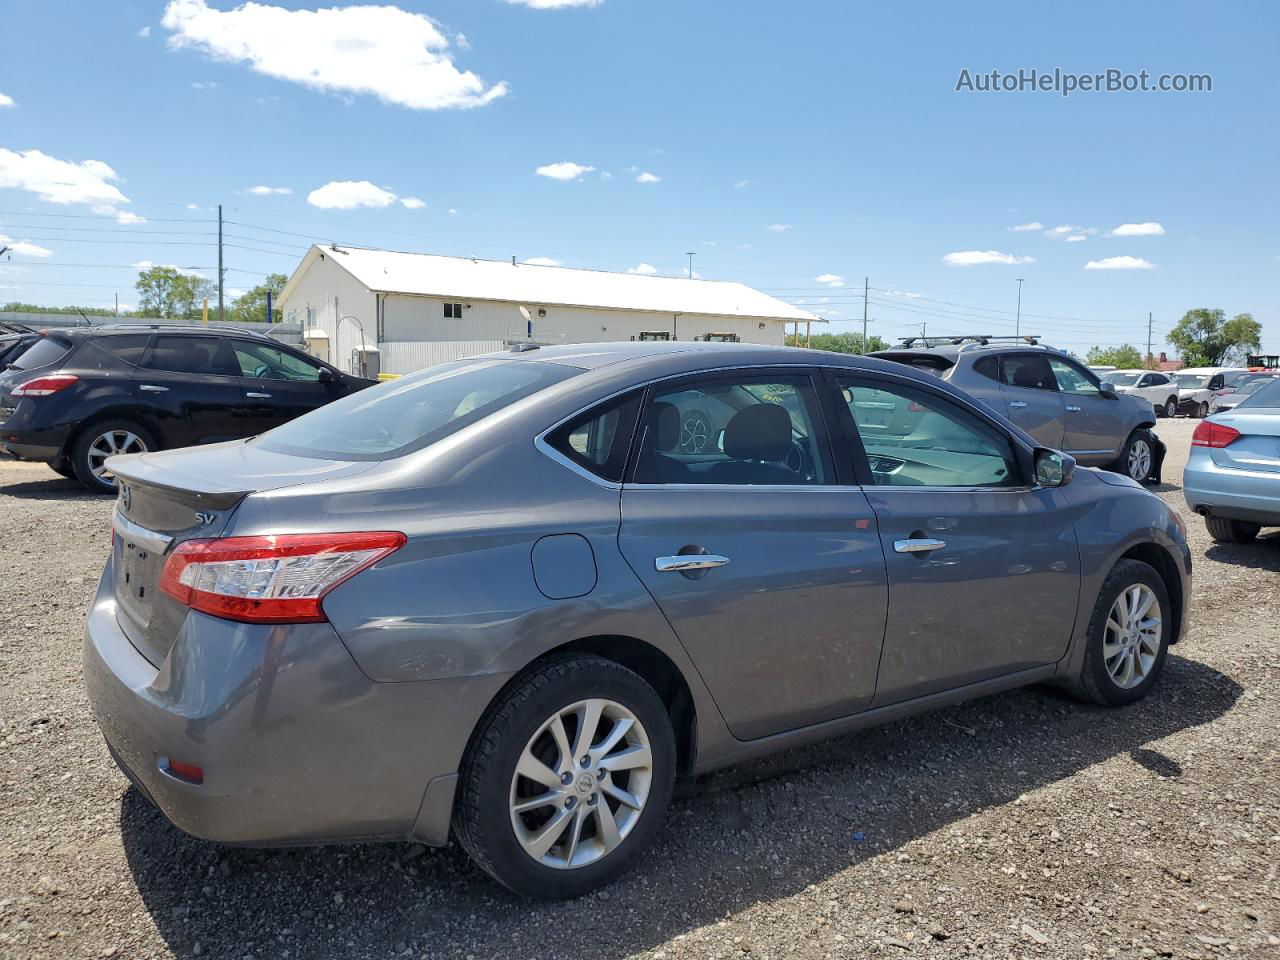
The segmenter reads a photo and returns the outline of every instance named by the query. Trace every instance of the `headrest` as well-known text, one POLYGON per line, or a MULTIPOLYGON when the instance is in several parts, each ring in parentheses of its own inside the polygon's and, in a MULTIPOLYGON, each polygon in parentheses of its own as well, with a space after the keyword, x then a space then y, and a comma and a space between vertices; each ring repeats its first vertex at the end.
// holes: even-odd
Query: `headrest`
POLYGON ((1041 385, 1041 376, 1037 374, 1034 367, 1029 364, 1023 364, 1018 366, 1015 370, 1013 378, 1013 385, 1026 388, 1039 388, 1041 385))
POLYGON ((770 461, 782 461, 789 453, 792 441, 791 420, 786 410, 778 404, 760 403, 739 410, 730 420, 724 433, 724 452, 732 459, 770 461))
POLYGON ((653 444, 655 450, 664 452, 672 450, 678 445, 680 438, 680 414, 678 408, 673 404, 666 402, 659 401, 652 404, 650 415, 650 427, 653 432, 654 439, 653 444))

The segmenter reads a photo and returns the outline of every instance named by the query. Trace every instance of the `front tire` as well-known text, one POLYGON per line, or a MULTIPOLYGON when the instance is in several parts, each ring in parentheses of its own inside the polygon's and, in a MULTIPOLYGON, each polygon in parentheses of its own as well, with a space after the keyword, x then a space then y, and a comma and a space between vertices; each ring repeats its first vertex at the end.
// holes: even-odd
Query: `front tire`
POLYGON ((1256 539, 1261 529, 1259 524, 1225 518, 1211 517, 1205 517, 1207 531, 1214 540, 1219 542, 1237 544, 1250 543, 1256 539))
POLYGON ((1201 401, 1197 406, 1195 416, 1200 419, 1203 419, 1210 415, 1209 403, 1201 401))
POLYGON ((1166 402, 1163 408, 1163 415, 1167 418, 1175 418, 1178 410, 1177 397, 1170 397, 1166 402))
POLYGON ((513 683, 491 706, 473 736, 462 768, 454 822, 456 835, 472 859, 499 882, 518 893, 550 900, 578 897, 618 878, 659 829, 672 794, 676 764, 675 734, 665 705, 651 686, 634 671, 597 656, 567 655, 550 658, 513 683))
POLYGON ((1125 474, 1140 483, 1144 482, 1151 473, 1154 463, 1154 439, 1147 429, 1138 429, 1131 434, 1121 450, 1120 456, 1112 466, 1113 471, 1125 474))
POLYGON ((1071 686, 1077 696, 1102 706, 1123 706, 1140 700, 1152 689, 1162 671, 1172 633, 1172 607, 1166 586, 1156 570, 1148 564, 1134 560, 1121 560, 1116 565, 1103 583, 1089 625, 1086 650, 1080 674, 1071 686))
POLYGON ((105 466, 106 460, 115 455, 142 453, 156 449, 156 441, 149 431, 134 422, 122 419, 103 421, 92 425, 81 433, 74 443, 69 460, 70 467, 82 485, 94 492, 114 494, 116 490, 116 479, 105 466))

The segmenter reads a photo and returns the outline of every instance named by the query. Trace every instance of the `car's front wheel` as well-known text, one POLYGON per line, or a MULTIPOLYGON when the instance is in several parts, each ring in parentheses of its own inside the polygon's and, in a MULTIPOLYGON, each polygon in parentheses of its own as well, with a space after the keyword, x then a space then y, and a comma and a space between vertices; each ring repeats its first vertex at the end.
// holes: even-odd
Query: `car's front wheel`
POLYGON ((1124 473, 1139 482, 1145 481, 1151 473, 1154 461, 1154 454, 1151 434, 1146 429, 1138 429, 1131 434, 1122 449, 1120 456, 1112 468, 1118 472, 1124 473))
POLYGON ((141 453, 156 449, 156 443, 149 431, 134 422, 126 420, 108 420, 93 425, 81 433, 74 443, 70 456, 70 465, 77 479, 90 490, 103 493, 116 493, 116 479, 105 464, 111 456, 141 453))
POLYGON ((566 655, 547 659, 510 686, 489 709, 473 737, 463 767, 455 816, 456 835, 476 863, 511 890, 530 896, 559 899, 579 896, 616 879, 658 830, 671 797, 676 764, 675 736, 667 709, 653 688, 636 673, 614 662, 595 656, 566 655))
POLYGON ((1176 397, 1170 397, 1165 403, 1163 409, 1163 415, 1167 418, 1173 418, 1177 416, 1178 405, 1176 397))
POLYGON ((1215 541, 1238 544, 1249 543, 1256 539, 1261 529, 1259 524, 1244 521, 1215 517, 1205 517, 1206 527, 1210 535, 1215 541))
POLYGON ((1134 560, 1119 561, 1106 579, 1100 592, 1090 621, 1085 654, 1080 674, 1072 685, 1073 691, 1083 698, 1101 705, 1119 706, 1135 702, 1145 696, 1155 684, 1164 664, 1172 631, 1172 607, 1166 586, 1157 571, 1148 564, 1134 560))
POLYGON ((1202 419, 1210 415, 1210 411, 1209 404, 1206 402, 1200 402, 1197 406, 1195 414, 1197 418, 1202 419))

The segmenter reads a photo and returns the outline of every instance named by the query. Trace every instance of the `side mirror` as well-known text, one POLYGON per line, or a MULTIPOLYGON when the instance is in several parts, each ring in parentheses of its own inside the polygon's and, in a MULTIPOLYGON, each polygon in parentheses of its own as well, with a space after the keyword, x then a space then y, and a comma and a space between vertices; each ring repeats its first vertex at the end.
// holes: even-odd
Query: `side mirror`
POLYGON ((1109 399, 1117 399, 1118 394, 1113 383, 1106 381, 1099 383, 1099 391, 1100 395, 1109 399))
POLYGON ((334 377, 331 370, 325 367, 321 367, 319 371, 319 382, 323 384, 330 384, 334 382, 334 377))
POLYGON ((1042 487, 1061 487, 1070 482, 1075 466, 1075 460, 1066 454, 1046 448, 1038 448, 1035 453, 1035 473, 1036 485, 1042 487))

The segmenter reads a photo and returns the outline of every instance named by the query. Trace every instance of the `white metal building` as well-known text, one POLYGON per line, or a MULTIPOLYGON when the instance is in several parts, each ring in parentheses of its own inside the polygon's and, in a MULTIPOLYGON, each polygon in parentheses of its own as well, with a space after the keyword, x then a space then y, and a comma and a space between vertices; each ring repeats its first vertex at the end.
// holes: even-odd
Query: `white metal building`
POLYGON ((783 345, 785 324, 818 321, 815 315, 739 283, 648 276, 347 247, 312 246, 278 298, 286 322, 300 323, 306 348, 344 370, 358 370, 360 349, 376 358, 382 372, 406 373, 437 363, 501 349, 515 342, 551 344, 667 338, 678 340, 704 339, 708 334, 733 334, 745 342, 783 345))

